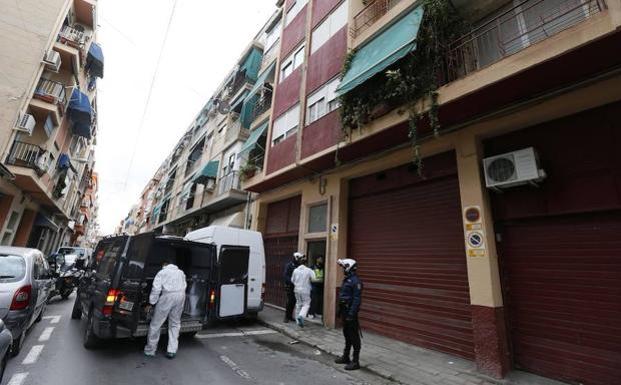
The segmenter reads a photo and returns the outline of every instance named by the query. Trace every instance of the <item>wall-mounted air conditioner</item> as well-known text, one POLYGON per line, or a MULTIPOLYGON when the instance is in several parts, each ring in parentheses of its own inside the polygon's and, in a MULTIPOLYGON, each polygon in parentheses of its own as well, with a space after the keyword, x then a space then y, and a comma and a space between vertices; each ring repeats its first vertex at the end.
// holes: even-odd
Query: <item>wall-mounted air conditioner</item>
POLYGON ((51 51, 47 52, 44 58, 43 62, 45 63, 46 69, 51 70, 49 71, 57 72, 60 70, 61 62, 61 58, 59 53, 53 50, 49 50, 51 51))
POLYGON ((33 115, 26 113, 20 113, 17 121, 15 127, 17 130, 25 132, 29 134, 30 135, 32 135, 34 129, 36 124, 36 121, 33 115))
POLYGON ((215 179, 209 178, 206 182, 204 186, 205 191, 209 192, 213 192, 215 188, 216 183, 215 179))
POLYGON ((37 171, 41 174, 42 174, 48 171, 49 165, 50 156, 51 156, 50 152, 46 151, 40 155, 39 156, 36 161, 35 166, 37 171))
POLYGON ((534 148, 530 147, 521 150, 490 157, 483 159, 483 164, 486 183, 486 187, 496 189, 507 188, 527 184, 531 184, 535 185, 546 177, 545 171, 540 168, 537 154, 534 148))

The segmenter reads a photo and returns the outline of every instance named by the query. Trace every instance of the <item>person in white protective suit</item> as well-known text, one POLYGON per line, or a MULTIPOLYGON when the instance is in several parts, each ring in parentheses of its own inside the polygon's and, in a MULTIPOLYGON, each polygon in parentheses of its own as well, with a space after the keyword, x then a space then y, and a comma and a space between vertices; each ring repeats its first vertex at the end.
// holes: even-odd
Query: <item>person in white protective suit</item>
POLYGON ((293 272, 291 280, 294 285, 294 291, 296 299, 296 322, 300 327, 304 327, 304 319, 307 315, 311 304, 311 297, 312 281, 316 279, 314 271, 305 265, 307 260, 306 256, 301 253, 295 253, 294 258, 299 265, 293 272))
POLYGON ((149 305, 155 307, 149 328, 147 344, 144 349, 144 354, 151 357, 155 355, 160 336, 160 331, 163 324, 168 318, 168 343, 166 357, 172 360, 175 356, 178 348, 178 341, 185 299, 186 279, 184 272, 174 265, 171 260, 165 260, 162 268, 155 277, 149 298, 149 305))

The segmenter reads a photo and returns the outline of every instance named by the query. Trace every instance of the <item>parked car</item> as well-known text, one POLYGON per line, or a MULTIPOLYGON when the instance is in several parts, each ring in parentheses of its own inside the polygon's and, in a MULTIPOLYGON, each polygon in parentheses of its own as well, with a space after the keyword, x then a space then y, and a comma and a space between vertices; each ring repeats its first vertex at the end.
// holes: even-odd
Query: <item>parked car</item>
POLYGON ((248 246, 250 250, 250 256, 248 268, 247 311, 249 317, 255 317, 263 308, 266 275, 265 254, 262 234, 259 232, 223 226, 210 226, 190 232, 186 235, 185 239, 196 242, 215 244, 219 250, 224 245, 231 245, 248 246))
POLYGON ((12 342, 13 341, 11 332, 6 327, 3 321, 0 319, 0 383, 2 381, 7 364, 10 355, 12 342))
POLYGON ((175 258, 177 266, 185 272, 187 281, 186 299, 181 326, 181 334, 193 334, 205 328, 215 319, 224 319, 246 315, 245 296, 247 284, 249 248, 238 246, 221 246, 219 259, 227 263, 218 263, 216 245, 187 241, 180 237, 156 236, 152 232, 135 236, 123 236, 109 237, 100 241, 95 251, 96 265, 93 270, 87 272, 80 282, 71 318, 78 319, 84 316, 87 320, 83 342, 87 349, 96 347, 101 339, 110 339, 147 336, 149 321, 147 309, 149 295, 154 277, 161 268, 163 259, 170 257, 175 258))
POLYGON ((17 355, 21 349, 28 329, 36 322, 40 321, 44 313, 53 283, 49 266, 41 251, 35 249, 0 246, 0 317, 13 336, 12 349, 13 355, 17 355))
POLYGON ((86 265, 90 262, 92 255, 92 249, 85 248, 81 247, 74 247, 64 246, 59 248, 57 252, 52 254, 50 257, 57 257, 60 255, 65 256, 72 255, 77 257, 77 259, 84 260, 84 264, 86 265))

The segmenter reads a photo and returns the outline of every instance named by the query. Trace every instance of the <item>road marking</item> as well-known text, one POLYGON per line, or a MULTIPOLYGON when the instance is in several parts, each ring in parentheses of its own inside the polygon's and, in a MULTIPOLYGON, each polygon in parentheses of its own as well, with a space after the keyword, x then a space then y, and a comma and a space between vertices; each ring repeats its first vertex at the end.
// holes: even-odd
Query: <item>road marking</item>
POLYGON ((229 366, 233 371, 241 377, 247 380, 251 380, 252 379, 248 373, 244 371, 234 362, 229 358, 223 355, 219 357, 223 362, 229 366))
POLYGON ((40 342, 44 342, 49 340, 53 331, 56 328, 52 327, 46 327, 42 333, 41 334, 38 340, 40 342))
POLYGON ((28 372, 24 373, 17 373, 13 375, 7 385, 21 385, 24 381, 28 375, 28 372))
POLYGON ((28 354, 22 362, 22 364, 26 365, 29 364, 33 364, 36 362, 44 347, 44 345, 34 345, 31 349, 28 354))
POLYGON ((202 334, 196 335, 196 338, 203 339, 208 339, 228 337, 239 337, 246 336, 259 335, 276 334, 277 332, 273 330, 252 330, 254 331, 249 331, 221 333, 207 334, 202 334))
POLYGON ((43 319, 49 319, 51 324, 56 324, 60 322, 61 316, 60 315, 56 315, 54 316, 44 316, 43 319))

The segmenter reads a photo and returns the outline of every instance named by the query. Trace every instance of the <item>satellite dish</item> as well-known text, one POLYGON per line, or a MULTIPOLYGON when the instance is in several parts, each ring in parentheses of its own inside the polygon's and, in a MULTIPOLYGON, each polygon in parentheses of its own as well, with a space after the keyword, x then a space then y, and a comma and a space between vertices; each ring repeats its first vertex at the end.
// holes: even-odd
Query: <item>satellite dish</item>
POLYGON ((223 101, 220 101, 217 108, 219 113, 225 115, 229 113, 230 111, 230 105, 227 101, 221 100, 223 101))

